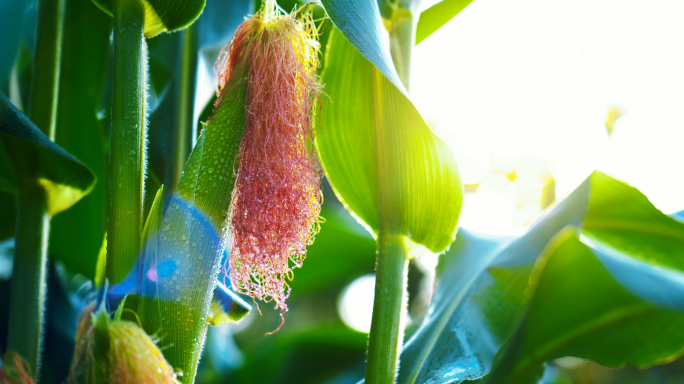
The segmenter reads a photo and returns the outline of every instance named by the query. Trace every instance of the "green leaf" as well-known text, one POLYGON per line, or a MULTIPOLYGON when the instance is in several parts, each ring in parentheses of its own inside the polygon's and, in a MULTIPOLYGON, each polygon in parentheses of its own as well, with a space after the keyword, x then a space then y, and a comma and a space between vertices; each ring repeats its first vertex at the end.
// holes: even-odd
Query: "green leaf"
POLYGON ((109 316, 104 308, 100 308, 95 314, 91 313, 91 324, 94 324, 93 338, 94 340, 94 354, 96 361, 103 362, 108 361, 108 357, 111 346, 111 339, 109 335, 110 321, 109 316))
MULTIPOLYGON (((643 368, 672 361, 684 352, 684 305, 680 304, 676 309, 661 306, 638 297, 619 282, 606 262, 616 256, 606 255, 600 256, 589 247, 580 242, 574 230, 565 230, 558 234, 538 261, 530 280, 530 286, 534 293, 521 324, 496 359, 491 374, 484 379, 486 383, 532 384, 538 382, 545 361, 566 356, 573 356, 595 361, 607 367, 618 367, 628 364, 643 368)), ((684 275, 677 274, 674 287, 659 292, 666 295, 684 295, 684 275)), ((648 268, 635 263, 629 266, 631 280, 640 280, 648 274, 648 268)), ((658 291, 657 287, 649 288, 658 291)))
POLYGON ((98 10, 95 5, 87 1, 67 1, 65 13, 57 122, 55 142, 89 167, 101 182, 96 184, 90 193, 71 209, 53 218, 50 232, 49 253, 52 258, 62 261, 69 270, 93 279, 95 275, 97 258, 106 229, 107 170, 109 159, 108 125, 97 117, 97 112, 106 81, 107 69, 110 58, 110 46, 107 42, 111 33, 111 19, 98 10))
MULTIPOLYGON (((170 32, 182 29, 193 23, 200 16, 207 0, 117 0, 120 1, 140 1, 145 10, 144 29, 145 36, 149 38, 166 31, 170 32)), ((94 3, 111 17, 113 13, 113 0, 93 0, 94 3)))
POLYGON ((106 267, 107 245, 107 236, 106 231, 104 237, 97 259, 94 281, 95 285, 98 288, 103 284, 106 278, 106 267))
POLYGON ((157 250, 156 248, 158 243, 158 233, 162 223, 163 217, 163 199, 164 187, 162 184, 158 189, 155 195, 144 225, 141 240, 142 257, 145 257, 146 253, 155 254, 157 250))
POLYGON ((442 0, 421 13, 416 29, 416 45, 424 40, 452 19, 470 4, 474 0, 442 0))
MULTIPOLYGON (((323 80, 331 102, 323 106, 320 126, 316 130, 316 146, 329 181, 343 202, 376 236, 382 226, 393 233, 402 235, 434 252, 442 252, 453 240, 461 207, 463 190, 457 166, 451 149, 431 131, 409 99, 394 70, 387 48, 379 44, 380 30, 365 31, 359 26, 339 15, 353 2, 342 5, 330 0, 324 3, 334 23, 349 30, 344 34, 334 31, 330 37, 323 80), (353 45, 344 36, 358 37, 357 33, 368 35, 353 45)), ((360 15, 379 21, 377 6, 374 13, 360 15)), ((368 11, 364 7, 356 11, 368 11)))
POLYGON ((619 251, 627 253, 631 256, 650 263, 684 271, 684 224, 668 216, 664 215, 653 206, 644 195, 636 189, 602 174, 598 173, 592 176, 595 181, 592 193, 588 215, 585 220, 582 234, 600 244, 604 244, 619 251))
POLYGON ((252 307, 239 296, 219 281, 214 291, 207 320, 208 323, 214 326, 237 322, 241 320, 251 311, 252 307))
MULTIPOLYGON (((534 265, 549 241, 568 225, 579 228, 592 244, 593 252, 601 255, 601 261, 623 287, 644 300, 657 304, 662 308, 677 308, 684 312, 684 297, 678 291, 676 280, 669 277, 674 272, 664 267, 670 258, 661 256, 658 250, 672 238, 672 233, 682 224, 661 213, 637 190, 596 171, 567 198, 547 212, 525 235, 512 239, 492 239, 461 229, 456 241, 439 262, 436 288, 429 312, 420 328, 405 345, 398 383, 420 383, 424 382, 449 383, 480 378, 489 372, 495 355, 503 344, 513 335, 519 322, 525 315, 526 304, 530 295, 528 284, 534 265), (624 231, 624 223, 633 223, 646 220, 659 224, 665 230, 624 231), (600 217, 604 236, 591 238, 600 217), (657 265, 646 269, 647 263, 638 262, 639 257, 657 265), (635 269, 629 267, 637 262, 641 267, 635 269), (632 247, 621 246, 631 241, 632 247), (629 237, 639 238, 639 243, 629 237)), ((558 317, 547 316, 544 320, 553 323, 571 315, 574 309, 557 308, 558 317)), ((573 274, 568 271, 565 278, 581 284, 585 278, 580 272, 573 274)), ((606 298, 600 288, 591 290, 598 300, 606 298)), ((539 286, 536 290, 538 295, 548 290, 539 286)), ((649 342, 643 348, 657 347, 649 342)), ((563 303, 564 298, 558 297, 556 303, 563 303)), ((684 247, 684 240, 678 246, 684 247)))
MULTIPOLYGON (((0 137, 4 145, 4 150, 8 153, 13 165, 18 185, 38 183, 44 187, 48 195, 47 209, 49 214, 53 215, 70 207, 89 192, 95 183, 95 176, 85 165, 51 141, 18 110, 9 101, 4 94, 0 93, 0 137)), ((4 174, 5 170, 0 169, 4 174)))

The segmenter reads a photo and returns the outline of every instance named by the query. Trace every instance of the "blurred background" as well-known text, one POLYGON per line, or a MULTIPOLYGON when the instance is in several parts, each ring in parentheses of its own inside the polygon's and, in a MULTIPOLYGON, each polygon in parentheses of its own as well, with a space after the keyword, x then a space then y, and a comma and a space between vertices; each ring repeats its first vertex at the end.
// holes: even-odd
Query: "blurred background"
MULTIPOLYGON (((465 184, 466 195, 460 225, 478 232, 501 235, 519 235, 548 208, 567 195, 596 168, 639 188, 655 206, 668 214, 684 209, 684 150, 684 117, 679 112, 684 104, 684 2, 677 0, 652 0, 647 3, 622 0, 476 0, 449 23, 414 49, 410 96, 430 125, 454 150, 465 184)), ((366 345, 372 310, 374 282, 375 243, 371 236, 350 216, 324 180, 325 201, 322 213, 326 220, 301 269, 295 272, 284 328, 273 336, 264 336, 281 324, 273 305, 260 303, 240 324, 211 327, 196 383, 245 383, 352 384, 363 378, 366 345)), ((66 377, 73 345, 75 321, 92 284, 86 277, 51 262, 44 366, 42 372, 43 383, 60 383, 66 377)), ((562 358, 549 366, 544 383, 684 383, 684 363, 678 361, 643 372, 633 368, 609 369, 573 358, 562 358)), ((438 256, 425 255, 411 261, 409 276, 409 317, 406 339, 417 329, 430 304, 438 256)), ((150 39, 151 105, 150 132, 164 126, 161 110, 172 70, 162 58, 177 34, 150 39)), ((221 46, 228 42, 231 34, 224 31, 209 40, 199 53, 195 115, 202 122, 211 111, 214 82, 213 63, 221 46)), ((21 100, 30 70, 35 8, 26 1, 12 81, 4 87, 15 100, 21 100)), ((8 293, 13 247, 12 232, 2 233, 0 245, 0 348, 6 345, 8 293)), ((230 18, 233 24, 255 8, 251 1, 208 0, 208 4, 222 4, 233 13, 211 19, 214 24, 230 18)), ((104 95, 98 115, 107 127, 108 99, 104 95)), ((13 220, 12 207, 2 207, 2 220, 13 220)), ((296 4, 291 0, 278 2, 287 11, 296 4)), ((214 29, 198 24, 201 35, 214 29)), ((330 25, 323 24, 323 44, 330 25)), ((423 10, 438 0, 425 0, 423 10)), ((156 191, 154 176, 148 189, 156 191)), ((199 20, 208 17, 211 7, 199 20)))

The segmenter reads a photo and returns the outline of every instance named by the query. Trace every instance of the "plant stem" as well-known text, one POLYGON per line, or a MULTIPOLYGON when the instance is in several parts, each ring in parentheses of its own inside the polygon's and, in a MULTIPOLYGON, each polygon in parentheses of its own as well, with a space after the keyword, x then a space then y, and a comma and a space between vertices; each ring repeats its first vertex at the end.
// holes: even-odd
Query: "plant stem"
POLYGON ((394 382, 398 366, 398 361, 403 341, 405 311, 407 303, 408 258, 403 235, 390 235, 381 230, 378 239, 378 252, 376 274, 375 296, 369 342, 368 355, 366 370, 366 384, 388 384, 394 382))
POLYGON ((276 1, 274 0, 265 0, 264 7, 264 21, 268 21, 275 17, 276 11, 275 13, 276 1))
POLYGON ((409 9, 399 8, 394 11, 391 22, 390 39, 390 52, 396 69, 401 80, 407 91, 410 89, 410 83, 411 61, 412 49, 415 44, 416 26, 417 20, 414 19, 414 13, 409 9))
POLYGON ((12 275, 10 296, 9 327, 7 348, 17 351, 28 363, 33 377, 36 377, 40 362, 39 354, 43 320, 43 311, 45 299, 46 256, 49 230, 49 216, 47 212, 47 194, 44 188, 36 183, 27 182, 19 186, 17 219, 15 239, 16 245, 12 275))
POLYGON ((28 114, 33 123, 47 135, 50 139, 54 141, 59 80, 65 1, 61 0, 40 0, 38 3, 37 32, 35 44, 28 114))
POLYGON ((144 27, 144 9, 140 0, 114 0, 113 8, 114 24, 114 71, 111 138, 108 227, 107 276, 111 284, 118 284, 130 273, 140 253, 141 242, 145 139, 145 81, 146 66, 143 31, 144 27))
POLYGON ((165 202, 167 203, 176 189, 186 163, 189 156, 193 137, 195 90, 196 83, 197 53, 196 27, 190 26, 181 32, 180 65, 178 79, 178 91, 175 138, 174 148, 171 157, 171 165, 164 183, 165 202))
MULTIPOLYGON (((49 224, 50 217, 47 212, 47 191, 34 180, 19 180, 17 220, 15 239, 16 244, 11 286, 8 340, 7 348, 18 352, 28 362, 33 378, 37 377, 40 361, 41 340, 45 297, 45 286, 49 224)), ((33 65, 29 107, 29 117, 50 139, 54 141, 62 41, 65 0, 39 0, 38 5, 37 31, 33 65)))

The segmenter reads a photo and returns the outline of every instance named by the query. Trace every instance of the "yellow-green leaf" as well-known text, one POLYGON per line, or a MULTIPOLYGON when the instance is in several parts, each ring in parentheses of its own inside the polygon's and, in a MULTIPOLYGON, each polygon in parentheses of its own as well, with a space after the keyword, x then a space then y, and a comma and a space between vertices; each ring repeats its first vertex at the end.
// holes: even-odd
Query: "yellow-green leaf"
MULTIPOLYGON (((450 148, 432 132, 408 97, 391 64, 389 50, 371 36, 379 31, 365 24, 369 31, 357 30, 343 34, 337 29, 331 34, 323 77, 326 93, 331 101, 323 106, 320 126, 316 131, 316 145, 327 176, 338 195, 352 213, 376 236, 382 227, 389 232, 402 235, 434 252, 440 252, 446 249, 454 238, 462 202, 463 189, 455 158, 450 148), (360 43, 353 45, 345 36, 363 36, 360 43), (364 54, 356 50, 360 45, 364 54)), ((338 22, 330 7, 334 2, 324 2, 334 22, 338 22)), ((380 23, 376 7, 376 23, 380 23)))
MULTIPOLYGON (((48 194, 48 214, 53 215, 66 209, 73 205, 90 191, 95 183, 95 176, 85 165, 55 144, 44 134, 6 98, 4 94, 0 93, 0 137, 4 146, 3 150, 8 154, 19 185, 26 183, 37 183, 44 187, 48 194)), ((0 174, 9 174, 12 170, 2 167, 0 174)))
MULTIPOLYGON (((194 22, 200 16, 207 0, 118 0, 121 1, 140 1, 145 10, 144 29, 145 37, 152 37, 164 31, 174 31, 185 28, 194 22)), ((94 3, 109 15, 113 15, 113 0, 93 0, 94 3)))
POLYGON ((416 28, 416 45, 424 40, 452 19, 470 4, 474 0, 444 0, 435 4, 421 13, 416 28))

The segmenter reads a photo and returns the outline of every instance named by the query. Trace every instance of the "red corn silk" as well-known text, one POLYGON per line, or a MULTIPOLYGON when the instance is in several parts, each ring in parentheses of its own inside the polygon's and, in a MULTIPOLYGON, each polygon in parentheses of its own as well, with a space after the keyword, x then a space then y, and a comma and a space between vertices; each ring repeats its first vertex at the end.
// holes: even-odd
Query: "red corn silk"
POLYGON ((315 71, 318 66, 316 31, 312 21, 305 17, 302 22, 286 14, 264 22, 261 13, 246 20, 238 29, 225 55, 221 56, 217 62, 220 86, 217 109, 231 90, 231 82, 239 62, 244 63, 247 69, 246 126, 239 150, 236 185, 233 192, 230 227, 231 231, 230 278, 234 290, 266 302, 275 301, 277 310, 288 311, 285 302, 291 290, 286 281, 292 278, 293 269, 301 266, 306 253, 306 246, 312 244, 315 235, 319 230, 322 197, 320 188, 322 172, 313 144, 313 132, 311 118, 320 90, 315 71))
POLYGON ((0 368, 0 384, 34 384, 36 383, 29 372, 30 372, 28 365, 18 353, 9 352, 5 355, 3 363, 4 367, 0 368))

